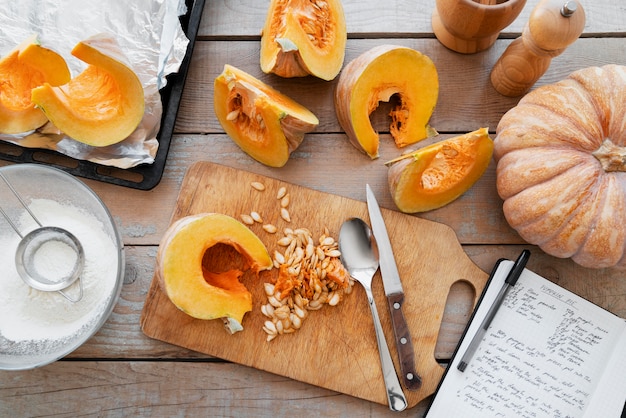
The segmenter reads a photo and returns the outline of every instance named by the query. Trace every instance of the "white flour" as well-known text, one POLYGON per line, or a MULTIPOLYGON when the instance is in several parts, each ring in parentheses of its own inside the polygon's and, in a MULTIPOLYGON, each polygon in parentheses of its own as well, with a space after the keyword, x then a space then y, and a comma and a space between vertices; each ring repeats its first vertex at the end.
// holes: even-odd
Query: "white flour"
POLYGON ((78 256, 72 247, 65 243, 55 239, 45 242, 38 248, 34 254, 34 269, 38 275, 54 283, 58 283, 69 277, 77 263, 78 256))
MULTIPOLYGON (((44 292, 33 289, 24 282, 16 271, 14 259, 19 237, 15 234, 4 234, 0 242, 0 353, 10 346, 10 350, 16 354, 26 354, 35 349, 45 348, 49 344, 56 346, 85 332, 85 328, 96 321, 106 307, 116 282, 117 270, 117 250, 114 240, 104 231, 103 226, 94 216, 74 206, 63 205, 50 199, 33 200, 29 206, 43 225, 52 225, 68 230, 81 242, 85 255, 84 269, 81 278, 84 293, 80 301, 72 303, 57 292, 44 292)), ((32 220, 26 211, 19 221, 20 228, 33 229, 32 220)), ((78 281, 65 292, 72 297, 77 297, 79 292, 78 281)), ((51 263, 47 264, 53 273, 63 274, 62 266, 50 267, 51 263)))

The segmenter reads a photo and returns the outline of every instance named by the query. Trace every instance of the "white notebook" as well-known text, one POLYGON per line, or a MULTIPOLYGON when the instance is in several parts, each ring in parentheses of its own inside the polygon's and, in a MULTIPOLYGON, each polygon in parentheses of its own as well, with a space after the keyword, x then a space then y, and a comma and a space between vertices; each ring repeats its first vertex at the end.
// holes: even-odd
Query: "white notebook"
POLYGON ((525 269, 515 285, 509 288, 504 300, 464 371, 457 370, 458 364, 514 264, 510 260, 501 260, 495 267, 463 336, 431 402, 425 417, 593 417, 620 418, 626 402, 626 321, 594 304, 525 269))

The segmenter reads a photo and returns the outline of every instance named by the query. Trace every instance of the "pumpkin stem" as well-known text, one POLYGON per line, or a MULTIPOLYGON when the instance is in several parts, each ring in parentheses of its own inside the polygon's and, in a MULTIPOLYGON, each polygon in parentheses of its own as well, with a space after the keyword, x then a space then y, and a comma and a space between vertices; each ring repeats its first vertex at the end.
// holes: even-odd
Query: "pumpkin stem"
POLYGON ((599 160, 603 168, 607 172, 622 171, 626 171, 626 148, 614 144, 608 137, 597 150, 592 153, 595 158, 599 160))

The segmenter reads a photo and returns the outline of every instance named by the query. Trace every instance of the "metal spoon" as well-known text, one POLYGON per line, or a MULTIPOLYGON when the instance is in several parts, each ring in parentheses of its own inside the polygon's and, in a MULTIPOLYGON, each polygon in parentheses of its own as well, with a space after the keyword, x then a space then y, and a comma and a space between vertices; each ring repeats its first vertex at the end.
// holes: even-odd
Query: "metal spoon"
POLYGON ((352 218, 345 221, 341 227, 339 237, 339 247, 342 262, 351 276, 362 285, 366 293, 373 318, 376 336, 389 406, 392 411, 403 411, 407 406, 407 401, 403 393, 385 338, 371 289, 371 281, 379 266, 378 251, 374 237, 369 226, 361 218, 352 218))

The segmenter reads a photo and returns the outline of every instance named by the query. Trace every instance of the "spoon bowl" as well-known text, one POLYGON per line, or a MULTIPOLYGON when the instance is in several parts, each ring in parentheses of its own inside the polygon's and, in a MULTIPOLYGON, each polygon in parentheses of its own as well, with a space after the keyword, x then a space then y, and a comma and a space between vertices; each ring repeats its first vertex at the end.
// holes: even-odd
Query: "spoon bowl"
POLYGON ((350 218, 342 224, 339 235, 339 247, 342 263, 349 273, 351 277, 361 284, 365 291, 373 318, 374 325, 388 401, 390 409, 394 411, 403 411, 407 406, 407 401, 403 393, 385 338, 371 289, 372 279, 379 267, 378 250, 375 239, 369 226, 361 218, 350 218))

